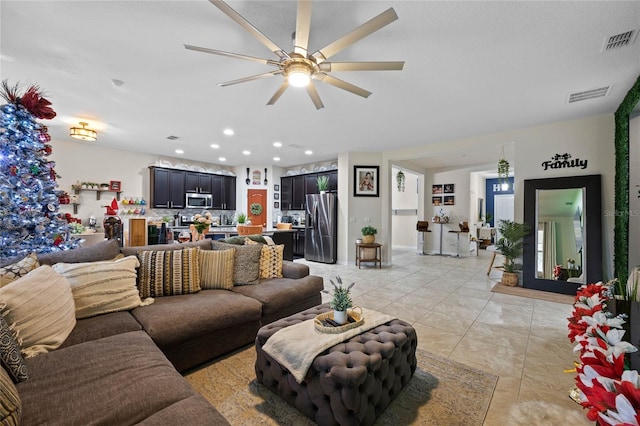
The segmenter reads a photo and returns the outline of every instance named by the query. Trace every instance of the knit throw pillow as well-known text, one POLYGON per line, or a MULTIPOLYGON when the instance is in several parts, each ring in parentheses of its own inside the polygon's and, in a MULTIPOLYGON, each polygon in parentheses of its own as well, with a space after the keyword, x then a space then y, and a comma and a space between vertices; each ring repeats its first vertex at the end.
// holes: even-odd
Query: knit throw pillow
POLYGON ((75 304, 76 319, 86 318, 106 313, 133 309, 142 304, 136 284, 137 273, 136 272, 139 262, 137 256, 129 256, 113 261, 90 262, 84 263, 58 263, 53 265, 53 269, 67 278, 70 282, 75 304))
POLYGON ((233 288, 234 282, 234 267, 235 249, 227 250, 201 250, 199 254, 201 285, 201 289, 229 289, 233 288))
POLYGON ((262 247, 260 259, 260 279, 277 278, 283 278, 282 268, 283 270, 283 257, 284 245, 263 245, 262 247))
POLYGON ((239 246, 213 241, 213 250, 226 250, 235 247, 234 285, 247 285, 256 284, 259 282, 260 274, 260 258, 262 245, 243 245, 239 246))
POLYGON ((4 266, 0 268, 0 287, 2 287, 25 275, 39 266, 37 255, 32 253, 19 260, 4 266))
POLYGON ((4 316, 16 340, 20 346, 22 354, 27 358, 58 348, 67 338, 76 324, 75 307, 70 284, 65 277, 57 273, 49 265, 43 265, 4 287, 0 288, 0 314, 4 316))
POLYGON ((28 377, 27 367, 21 354, 19 346, 15 340, 11 331, 3 316, 0 314, 0 361, 11 377, 13 382, 17 383, 26 380, 28 377))
POLYGON ((137 255, 140 262, 140 267, 138 271, 138 287, 141 298, 177 295, 195 293, 200 291, 200 273, 198 248, 189 248, 182 250, 154 251, 140 251, 137 255))

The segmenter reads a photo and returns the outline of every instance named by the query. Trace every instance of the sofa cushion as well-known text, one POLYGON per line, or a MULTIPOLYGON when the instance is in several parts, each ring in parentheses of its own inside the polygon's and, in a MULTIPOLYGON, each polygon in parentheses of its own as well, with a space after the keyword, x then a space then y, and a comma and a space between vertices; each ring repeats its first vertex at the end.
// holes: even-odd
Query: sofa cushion
POLYGON ((211 250, 211 240, 206 239, 201 241, 181 243, 179 244, 172 243, 156 245, 135 246, 131 247, 124 247, 120 248, 120 252, 126 256, 135 255, 140 251, 149 251, 154 250, 159 251, 178 250, 182 250, 186 248, 199 248, 203 250, 211 250))
POLYGON ((217 241, 213 241, 213 250, 226 250, 232 248, 236 250, 235 255, 234 278, 234 283, 237 285, 246 285, 257 284, 259 281, 260 269, 260 263, 259 263, 262 245, 235 245, 223 243, 217 241))
POLYGON ((309 269, 308 265, 291 261, 283 261, 283 278, 289 278, 296 279, 305 277, 309 275, 309 269))
POLYGON ((25 275, 39 266, 39 262, 35 253, 31 253, 26 256, 19 259, 15 259, 9 263, 5 263, 0 269, 0 287, 1 287, 25 275))
POLYGON ((284 249, 284 245, 263 245, 262 247, 260 261, 260 279, 277 278, 281 278, 282 276, 283 255, 284 249))
POLYGON ((155 413, 146 419, 137 424, 137 426, 155 426, 178 425, 182 426, 191 425, 206 425, 225 426, 231 424, 201 395, 196 395, 177 402, 155 413))
POLYGON ((72 263, 90 262, 97 261, 112 260, 120 253, 120 249, 117 240, 104 240, 87 247, 81 247, 69 250, 48 253, 38 255, 38 259, 41 265, 52 265, 59 262, 72 263))
POLYGON ((120 311, 89 318, 76 320, 76 325, 71 333, 60 347, 62 348, 85 342, 123 333, 142 330, 142 327, 128 311, 120 311))
POLYGON ((167 296, 194 293, 200 291, 199 248, 186 248, 182 250, 150 251, 140 251, 137 255, 141 264, 138 272, 138 287, 141 298, 167 296))
POLYGON ((305 299, 314 295, 318 295, 323 289, 323 281, 321 277, 310 276, 301 279, 275 278, 261 281, 259 285, 251 286, 235 286, 232 291, 252 298, 259 301, 262 304, 263 316, 285 309, 289 305, 305 299))
POLYGON ((258 301, 227 290, 203 290, 197 294, 191 294, 159 298, 152 305, 139 307, 132 310, 132 314, 145 330, 161 348, 166 348, 239 324, 260 319, 262 307, 258 301))
POLYGON ((22 407, 22 403, 15 386, 8 374, 4 369, 0 367, 0 424, 5 425, 19 425, 20 423, 22 407))
POLYGON ((199 254, 201 285, 201 289, 231 289, 234 284, 234 266, 235 250, 230 249, 228 250, 201 250, 199 254))
POLYGON ((136 284, 137 273, 136 268, 140 265, 136 256, 130 256, 113 261, 109 261, 82 263, 58 263, 53 265, 53 269, 67 278, 70 282, 75 304, 76 318, 80 319, 107 313, 131 309, 142 304, 136 284))
POLYGON ((44 265, 0 289, 1 310, 21 347, 22 354, 27 358, 59 347, 71 332, 76 323, 74 303, 70 285, 67 279, 53 270, 51 266, 44 265))
MULTIPOLYGON (((91 424, 114 425, 135 424, 180 401, 195 396, 195 392, 160 351, 147 334, 141 331, 137 331, 103 338, 61 349, 27 360, 31 375, 30 379, 17 385, 23 403, 22 424, 72 425, 87 425, 91 424)), ((169 424, 183 424, 180 420, 169 424)))
POLYGON ((0 314, 0 362, 15 383, 28 379, 28 374, 25 362, 21 354, 19 345, 15 340, 9 326, 3 316, 0 314))

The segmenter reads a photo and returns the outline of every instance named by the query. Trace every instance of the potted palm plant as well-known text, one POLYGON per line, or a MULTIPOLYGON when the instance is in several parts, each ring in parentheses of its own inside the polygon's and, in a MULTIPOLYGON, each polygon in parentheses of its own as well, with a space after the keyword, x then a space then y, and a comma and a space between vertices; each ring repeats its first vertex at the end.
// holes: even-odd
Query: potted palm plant
POLYGON ((362 228, 361 232, 363 236, 362 241, 366 244, 370 244, 375 242, 375 236, 377 233, 377 229, 374 227, 369 225, 362 228))
POLYGON ((504 219, 500 221, 498 229, 502 237, 496 242, 496 247, 504 257, 502 284, 510 286, 518 286, 518 275, 515 271, 515 260, 522 256, 524 242, 523 239, 530 231, 529 225, 504 219))

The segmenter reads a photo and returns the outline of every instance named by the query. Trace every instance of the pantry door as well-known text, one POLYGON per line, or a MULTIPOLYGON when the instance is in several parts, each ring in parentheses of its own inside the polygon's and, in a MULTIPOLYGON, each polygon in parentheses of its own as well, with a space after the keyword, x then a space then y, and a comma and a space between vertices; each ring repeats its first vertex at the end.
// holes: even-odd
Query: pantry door
POLYGON ((267 209, 267 190, 259 189, 249 189, 247 195, 248 204, 247 207, 247 214, 251 221, 251 225, 257 225, 259 224, 266 228, 267 209), (262 213, 257 216, 251 213, 250 205, 256 203, 260 204, 263 208, 262 213))

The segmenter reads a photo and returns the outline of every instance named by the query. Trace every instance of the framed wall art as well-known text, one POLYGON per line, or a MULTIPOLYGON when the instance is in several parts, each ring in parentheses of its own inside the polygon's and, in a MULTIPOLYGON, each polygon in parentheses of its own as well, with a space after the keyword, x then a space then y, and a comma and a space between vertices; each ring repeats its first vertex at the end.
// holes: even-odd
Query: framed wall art
POLYGON ((110 181, 109 188, 110 191, 121 191, 121 181, 110 181))
POLYGON ((444 196, 444 205, 448 206, 452 206, 455 205, 455 196, 444 196))
POLYGON ((442 204, 442 196, 433 196, 432 199, 432 204, 435 206, 441 206, 442 204))
POLYGON ((442 194, 443 192, 443 186, 442 184, 438 184, 436 185, 432 185, 432 194, 442 194))
POLYGON ((379 166, 354 166, 354 196, 366 196, 379 197, 379 166))
POLYGON ((280 194, 279 193, 275 193, 273 194, 274 200, 279 200, 280 196, 280 194))
POLYGON ((280 203, 278 202, 274 202, 274 207, 275 209, 279 209, 280 207, 280 203))
POLYGON ((443 192, 446 194, 450 194, 454 193, 454 184, 444 184, 443 192))
POLYGON ((280 191, 280 185, 276 184, 274 186, 274 191, 280 191))

